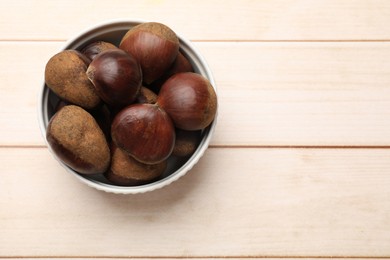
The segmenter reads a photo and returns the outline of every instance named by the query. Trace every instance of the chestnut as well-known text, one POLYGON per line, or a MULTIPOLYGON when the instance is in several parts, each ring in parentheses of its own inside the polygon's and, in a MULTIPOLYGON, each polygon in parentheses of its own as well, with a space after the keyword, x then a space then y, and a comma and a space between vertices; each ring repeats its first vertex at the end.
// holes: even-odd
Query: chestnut
POLYGON ((136 103, 144 103, 155 104, 157 100, 157 96, 153 91, 146 87, 141 87, 140 91, 136 99, 136 103))
POLYGON ((165 74, 165 77, 168 78, 174 74, 184 72, 192 72, 194 71, 192 65, 184 55, 179 51, 179 52, 174 62, 170 68, 165 74))
POLYGON ((169 70, 165 72, 163 76, 162 76, 151 84, 150 87, 152 89, 157 93, 158 93, 161 87, 166 80, 173 75, 177 73, 186 72, 194 72, 193 68, 191 64, 185 56, 179 51, 179 52, 175 60, 169 70))
POLYGON ((175 130, 172 121, 165 111, 153 104, 133 104, 121 110, 115 117, 112 123, 111 130, 111 136, 113 141, 117 146, 125 151, 137 160, 146 164, 155 164, 166 160, 170 155, 173 149, 175 140, 175 130))
POLYGON ((76 50, 64 50, 51 57, 47 63, 45 69, 45 84, 59 97, 68 102, 82 107, 88 109, 92 109, 96 107, 100 104, 101 100, 94 88, 94 87, 87 77, 86 72, 88 65, 88 58, 76 50))
POLYGON ((123 107, 134 102, 137 96, 142 83, 142 74, 141 69, 137 61, 134 57, 122 50, 118 49, 110 49, 102 52, 93 59, 88 68, 86 74, 95 87, 96 91, 104 102, 112 106, 123 107))
POLYGON ((111 43, 103 41, 97 41, 89 44, 80 51, 88 58, 89 58, 91 62, 98 54, 106 50, 111 49, 116 49, 117 47, 111 43))
POLYGON ((195 151, 196 150, 201 139, 201 132, 200 130, 194 131, 188 131, 176 128, 176 134, 175 145, 173 150, 172 155, 180 157, 186 157, 192 155, 195 151))
POLYGON ((66 105, 59 110, 50 120, 47 129, 46 138, 52 150, 60 160, 73 169, 82 174, 91 174, 104 173, 108 168, 110 164, 110 153, 108 145, 103 133, 95 119, 86 111, 80 107, 73 105, 66 105))
POLYGON ((151 83, 163 75, 173 63, 179 51, 179 41, 177 36, 170 28, 163 24, 154 22, 149 22, 140 24, 130 29, 123 37, 118 47, 133 55, 139 62, 141 66, 143 74, 143 79, 146 84, 150 84, 151 83))
MULTIPOLYGON (((101 105, 91 110, 87 110, 87 112, 91 114, 96 121, 103 132, 105 136, 108 141, 111 139, 110 130, 111 132, 111 113, 109 109, 106 105, 102 103, 101 105)), ((58 112, 61 109, 66 106, 71 105, 70 103, 62 100, 59 100, 55 106, 54 109, 54 113, 58 112)))
POLYGON ((167 167, 167 159, 161 162, 156 164, 145 164, 138 161, 119 148, 115 144, 111 144, 111 165, 108 171, 104 174, 107 179, 112 183, 117 185, 126 186, 130 186, 146 184, 156 180, 162 175, 167 167))
POLYGON ((198 130, 206 128, 213 120, 215 116, 217 108, 217 97, 214 89, 208 79, 199 74, 189 72, 184 73, 178 73, 169 78, 163 85, 160 90, 156 104, 168 113, 176 127, 185 130, 198 130))

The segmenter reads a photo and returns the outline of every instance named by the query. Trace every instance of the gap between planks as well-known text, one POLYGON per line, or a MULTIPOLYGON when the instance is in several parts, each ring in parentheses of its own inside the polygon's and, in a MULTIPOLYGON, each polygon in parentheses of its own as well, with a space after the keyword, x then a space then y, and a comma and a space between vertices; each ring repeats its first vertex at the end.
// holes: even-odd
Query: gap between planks
MULTIPOLYGON (((246 39, 206 39, 190 39, 191 42, 201 42, 199 43, 206 42, 204 43, 213 42, 217 43, 222 42, 228 42, 251 43, 251 42, 258 43, 273 43, 271 42, 280 43, 317 43, 315 42, 322 43, 359 43, 359 42, 363 43, 390 42, 390 39, 319 39, 313 40, 309 39, 291 40, 285 39, 287 40, 273 39, 256 40, 246 39)), ((48 42, 65 42, 69 39, 14 39, 10 39, 0 39, 0 43, 15 42, 15 43, 20 42, 39 42, 43 43, 48 42)))
MULTIPOLYGON (((321 146, 299 145, 209 145, 208 149, 209 148, 214 149, 268 149, 390 149, 390 146, 368 146, 338 145, 321 146)), ((44 149, 48 147, 45 145, 0 145, 0 149, 44 149)))
POLYGON ((379 256, 375 257, 363 256, 187 256, 183 257, 179 256, 4 256, 0 256, 0 259, 336 259, 334 260, 341 259, 390 259, 390 256, 379 256))
POLYGON ((184 257, 178 256, 130 256, 126 257, 122 256, 118 257, 114 256, 31 256, 0 256, 0 259, 336 259, 334 260, 341 259, 390 259, 390 256, 378 256, 374 257, 364 256, 305 256, 188 256, 184 257))

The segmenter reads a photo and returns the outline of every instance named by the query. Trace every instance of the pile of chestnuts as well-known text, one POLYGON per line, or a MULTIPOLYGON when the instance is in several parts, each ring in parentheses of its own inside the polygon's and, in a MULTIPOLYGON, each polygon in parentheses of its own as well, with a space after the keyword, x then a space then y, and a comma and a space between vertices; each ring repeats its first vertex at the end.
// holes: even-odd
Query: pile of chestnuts
POLYGON ((78 50, 64 50, 51 57, 45 67, 45 84, 60 99, 48 124, 46 138, 51 149, 61 161, 80 174, 103 174, 111 184, 128 186, 145 184, 160 179, 167 167, 167 160, 172 156, 187 158, 193 154, 199 144, 203 130, 214 120, 217 108, 217 96, 208 79, 194 72, 191 62, 181 53, 178 37, 169 27, 160 23, 148 22, 132 27, 122 38, 119 46, 103 41, 92 42, 78 50))

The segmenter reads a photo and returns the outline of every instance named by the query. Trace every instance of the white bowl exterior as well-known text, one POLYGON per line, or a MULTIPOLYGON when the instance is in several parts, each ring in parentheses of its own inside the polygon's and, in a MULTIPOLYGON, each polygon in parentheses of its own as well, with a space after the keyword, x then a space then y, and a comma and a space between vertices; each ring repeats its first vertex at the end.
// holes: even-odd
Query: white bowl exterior
MULTIPOLYGON (((46 140, 46 130, 49 120, 48 104, 50 91, 43 82, 43 88, 39 95, 38 110, 38 118, 41 131, 47 146, 54 157, 64 168, 82 182, 96 189, 108 192, 122 194, 131 194, 142 193, 158 189, 170 184, 186 174, 199 160, 207 149, 214 131, 216 123, 217 115, 215 116, 214 120, 209 127, 205 129, 202 139, 196 151, 181 167, 171 174, 157 181, 145 185, 122 187, 101 182, 91 178, 87 175, 81 175, 66 165, 54 154, 46 140)), ((67 41, 61 50, 70 49, 79 49, 89 43, 98 39, 100 35, 104 34, 106 36, 104 40, 118 44, 121 37, 118 36, 119 31, 126 31, 132 27, 147 21, 139 20, 111 20, 92 27, 82 32, 75 37, 67 41)), ((217 93, 216 85, 210 69, 198 50, 187 40, 177 34, 180 42, 180 48, 182 52, 191 62, 196 72, 204 76, 210 81, 217 93)))

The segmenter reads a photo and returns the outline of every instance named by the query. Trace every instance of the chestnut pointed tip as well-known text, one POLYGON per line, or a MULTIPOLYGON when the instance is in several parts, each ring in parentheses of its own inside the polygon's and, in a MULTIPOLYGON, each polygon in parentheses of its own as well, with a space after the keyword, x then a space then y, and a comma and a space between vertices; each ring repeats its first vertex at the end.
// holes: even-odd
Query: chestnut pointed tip
POLYGON ((97 41, 93 42, 84 47, 81 51, 90 61, 90 62, 100 53, 106 50, 111 49, 116 49, 117 47, 113 44, 108 42, 102 41, 97 41))
POLYGON ((99 174, 105 172, 109 166, 110 160, 109 148, 103 132, 96 121, 91 114, 80 107, 73 105, 68 105, 60 109, 50 120, 47 128, 46 139, 53 152, 61 161, 74 170, 82 174, 99 174))
POLYGON ((146 84, 150 84, 160 77, 167 71, 174 61, 178 54, 180 46, 178 38, 174 32, 167 26, 163 24, 154 22, 140 24, 130 29, 123 37, 119 46, 119 48, 133 55, 139 62, 143 72, 143 80, 146 84))
POLYGON ((137 96, 142 83, 142 72, 138 62, 133 56, 120 49, 116 48, 117 49, 110 49, 103 51, 96 56, 87 69, 87 77, 93 84, 98 94, 103 101, 109 105, 123 107, 134 102, 134 101, 137 96))
POLYGON ((161 162, 169 157, 173 150, 175 139, 175 130, 172 122, 166 112, 154 104, 133 104, 123 109, 113 120, 111 131, 112 139, 116 145, 128 153, 134 158, 140 162, 147 164, 153 164, 161 162))
POLYGON ((87 109, 92 109, 99 105, 101 100, 91 83, 87 78, 85 73, 87 69, 88 65, 85 59, 84 55, 75 50, 64 50, 51 57, 45 67, 45 80, 46 86, 52 90, 57 96, 66 101, 80 106, 87 109))
POLYGON ((92 83, 93 85, 94 83, 93 81, 95 73, 95 69, 91 66, 88 66, 86 73, 87 77, 92 83))

